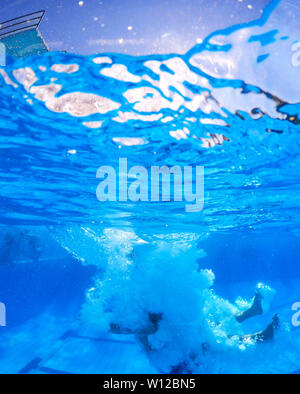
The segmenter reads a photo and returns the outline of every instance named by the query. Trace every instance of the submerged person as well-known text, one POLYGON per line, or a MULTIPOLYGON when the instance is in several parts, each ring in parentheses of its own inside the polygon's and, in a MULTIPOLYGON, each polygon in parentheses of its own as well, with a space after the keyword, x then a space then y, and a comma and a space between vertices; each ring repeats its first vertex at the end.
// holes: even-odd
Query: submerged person
MULTIPOLYGON (((164 313, 148 313, 149 322, 142 328, 134 330, 123 328, 117 324, 110 324, 111 332, 115 334, 129 334, 136 335, 146 352, 149 353, 154 350, 150 344, 149 337, 157 333, 159 329, 159 324, 164 318, 164 313)), ((280 329, 280 323, 279 316, 275 315, 269 325, 263 331, 248 335, 236 335, 228 336, 229 339, 237 339, 242 344, 247 344, 250 342, 258 344, 263 344, 273 340, 275 335, 275 330, 280 329)), ((242 323, 249 319, 263 314, 264 312, 263 303, 264 297, 259 287, 258 287, 253 301, 250 307, 245 311, 234 316, 238 323, 242 323)), ((191 353, 187 358, 180 363, 171 367, 170 372, 172 374, 180 374, 191 373, 198 368, 201 363, 199 365, 199 354, 191 353)), ((204 358, 209 355, 211 351, 211 346, 207 343, 203 342, 201 348, 201 353, 204 358)))
MULTIPOLYGON (((249 342, 249 340, 259 344, 260 343, 265 343, 274 339, 275 330, 280 328, 279 316, 276 314, 273 318, 271 323, 266 327, 266 329, 257 333, 238 337, 241 344, 245 344, 249 342)), ((171 374, 192 374, 195 369, 194 368, 199 366, 199 363, 197 363, 198 356, 192 352, 188 357, 188 361, 184 361, 181 363, 171 368, 171 374)), ((208 355, 211 350, 209 344, 203 342, 202 347, 202 355, 204 356, 208 355)), ((232 336, 228 338, 233 338, 236 336, 232 336)))
POLYGON ((7 231, 4 236, 2 243, 3 244, 1 249, 0 262, 1 265, 9 265, 17 261, 20 255, 20 246, 23 235, 22 231, 18 232, 14 231, 10 230, 12 231, 7 231))
POLYGON ((35 263, 39 262, 41 256, 43 252, 43 247, 41 243, 39 238, 33 235, 28 235, 27 240, 28 240, 29 252, 30 259, 35 263))
POLYGON ((149 352, 153 350, 149 342, 149 336, 155 334, 158 330, 160 321, 163 320, 163 313, 148 313, 148 317, 149 321, 145 327, 139 329, 133 330, 121 327, 120 325, 112 323, 110 326, 110 331, 115 334, 128 335, 136 335, 144 347, 147 352, 149 352))
MULTIPOLYGON (((257 343, 263 343, 274 339, 275 330, 280 328, 280 322, 278 314, 277 314, 272 318, 272 322, 268 325, 266 329, 255 334, 245 335, 240 337, 240 341, 245 342, 250 339, 257 343)), ((263 302, 264 298, 259 288, 257 288, 255 296, 251 307, 247 310, 235 316, 236 320, 240 323, 242 323, 247 320, 251 318, 256 316, 263 315, 264 312, 263 307, 263 302)))
MULTIPOLYGON (((241 344, 246 344, 250 341, 257 344, 261 344, 266 343, 273 340, 275 335, 275 330, 280 329, 280 321, 277 313, 272 319, 269 325, 263 330, 254 334, 238 336, 234 335, 227 337, 231 339, 237 338, 241 344)), ((249 309, 234 316, 238 323, 242 323, 249 319, 253 317, 258 316, 263 314, 263 307, 262 303, 264 298, 259 289, 257 289, 253 302, 249 309)), ((172 367, 170 374, 180 374, 187 373, 191 374, 193 370, 193 367, 198 366, 197 361, 198 356, 193 353, 191 353, 188 358, 188 359, 177 365, 172 367)), ((202 343, 202 355, 205 356, 209 354, 211 350, 209 343, 202 343)))
POLYGON ((36 236, 32 235, 29 231, 21 229, 11 229, 7 230, 3 238, 1 251, 0 256, 0 265, 8 265, 16 263, 23 257, 28 257, 33 262, 38 262, 42 254, 43 249, 39 240, 36 236))

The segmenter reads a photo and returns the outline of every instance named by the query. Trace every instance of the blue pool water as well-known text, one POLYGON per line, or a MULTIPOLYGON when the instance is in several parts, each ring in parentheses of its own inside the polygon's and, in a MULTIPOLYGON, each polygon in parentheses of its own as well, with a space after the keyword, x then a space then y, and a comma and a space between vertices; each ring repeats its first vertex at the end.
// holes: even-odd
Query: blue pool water
POLYGON ((57 53, 21 60, 9 59, 7 67, 0 68, 0 201, 1 232, 0 237, 0 302, 6 305, 7 327, 0 327, 0 372, 45 373, 61 372, 78 373, 117 373, 188 371, 195 373, 290 373, 300 370, 300 332, 296 326, 292 306, 300 301, 299 238, 299 129, 300 119, 299 92, 299 56, 294 22, 282 23, 281 18, 289 8, 288 2, 272 1, 258 20, 215 32, 184 55, 173 54, 136 57, 109 53, 86 57, 57 53), (205 204, 202 212, 186 213, 184 202, 98 202, 96 195, 97 185, 96 172, 101 165, 118 167, 120 158, 127 158, 129 166, 205 166, 205 204), (137 336, 111 334, 110 323, 135 331, 148 325, 148 312, 164 314, 157 331, 148 337, 153 352, 147 352, 137 336), (279 313, 281 325, 272 342, 260 344, 251 341, 241 344, 237 336, 258 332, 268 325, 275 313, 279 313), (237 323, 235 315, 250 306, 258 283, 262 284, 264 314, 241 324, 237 323))

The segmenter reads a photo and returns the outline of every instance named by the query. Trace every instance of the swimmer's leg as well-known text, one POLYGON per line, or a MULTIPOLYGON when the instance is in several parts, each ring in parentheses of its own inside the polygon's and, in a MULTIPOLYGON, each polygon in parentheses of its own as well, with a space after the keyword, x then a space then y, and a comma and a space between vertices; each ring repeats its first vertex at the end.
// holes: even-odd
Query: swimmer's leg
POLYGON ((150 344, 148 335, 140 334, 138 335, 137 336, 137 337, 139 341, 142 345, 146 352, 149 353, 153 350, 150 344))
POLYGON ((240 324, 248 319, 258 315, 262 315, 263 314, 263 310, 262 303, 264 297, 262 295, 259 290, 257 290, 252 306, 247 310, 235 316, 236 319, 240 324))
POLYGON ((151 326, 141 329, 133 330, 125 328, 123 328, 116 324, 111 324, 110 327, 110 332, 114 334, 123 335, 136 335, 137 338, 142 345, 146 352, 149 353, 153 350, 149 342, 149 335, 155 334, 156 330, 151 326))
POLYGON ((149 321, 148 325, 142 328, 141 328, 134 330, 126 328, 124 328, 117 324, 113 323, 110 324, 110 331, 115 334, 124 335, 129 335, 134 334, 142 337, 152 335, 156 333, 159 327, 159 322, 162 320, 163 316, 162 314, 157 314, 149 313, 148 315, 149 321))
POLYGON ((240 342, 246 342, 249 338, 257 343, 263 343, 274 340, 275 330, 276 330, 280 328, 280 323, 279 316, 276 314, 273 318, 271 323, 268 325, 266 329, 258 333, 250 335, 248 335, 240 337, 240 342))
POLYGON ((164 318, 162 313, 156 314, 158 313, 149 313, 148 316, 149 320, 149 324, 145 327, 134 330, 123 328, 119 325, 114 323, 110 324, 110 332, 115 334, 124 335, 136 335, 137 338, 142 345, 146 352, 149 353, 153 350, 150 344, 149 340, 149 336, 154 334, 158 331, 159 327, 159 322, 164 318))

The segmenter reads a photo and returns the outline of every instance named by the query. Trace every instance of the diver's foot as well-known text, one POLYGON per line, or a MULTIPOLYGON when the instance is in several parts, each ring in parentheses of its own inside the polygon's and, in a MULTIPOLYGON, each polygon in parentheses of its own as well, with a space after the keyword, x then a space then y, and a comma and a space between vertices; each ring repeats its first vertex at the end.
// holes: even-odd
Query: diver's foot
POLYGON ((263 309, 262 302, 264 297, 262 295, 259 290, 257 290, 255 296, 254 300, 251 307, 246 311, 236 316, 236 320, 240 323, 244 322, 246 320, 255 316, 262 315, 263 313, 263 309))
POLYGON ((251 308, 253 312, 256 315, 262 315, 264 311, 263 310, 262 302, 264 298, 260 292, 261 291, 257 290, 256 293, 253 303, 252 307, 251 308))

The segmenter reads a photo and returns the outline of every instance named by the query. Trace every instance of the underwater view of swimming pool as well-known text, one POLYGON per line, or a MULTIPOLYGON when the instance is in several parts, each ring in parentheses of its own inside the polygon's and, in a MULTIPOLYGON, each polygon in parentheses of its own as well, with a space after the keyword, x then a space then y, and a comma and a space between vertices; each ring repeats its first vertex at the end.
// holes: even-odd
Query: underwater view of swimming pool
MULTIPOLYGON (((300 374, 300 211, 300 144, 298 135, 300 122, 300 56, 299 5, 296 0, 281 0, 247 2, 231 0, 242 4, 249 12, 254 8, 257 14, 233 23, 207 34, 185 50, 164 45, 145 54, 131 45, 141 45, 138 35, 128 45, 136 53, 100 51, 96 54, 78 54, 50 50, 28 58, 9 56, 2 44, 0 64, 0 374, 300 374)), ((76 7, 83 12, 88 2, 76 2, 76 7)), ((208 10, 217 14, 218 2, 208 10)), ((133 23, 126 29, 131 33, 136 28, 133 23)), ((185 2, 178 0, 183 11, 185 2)))

